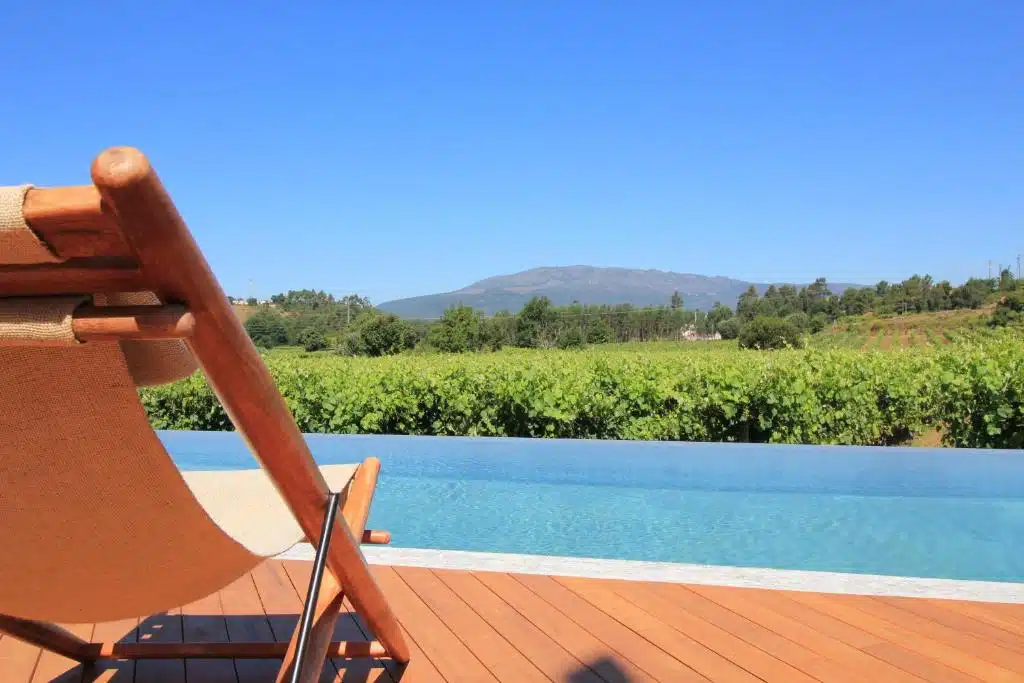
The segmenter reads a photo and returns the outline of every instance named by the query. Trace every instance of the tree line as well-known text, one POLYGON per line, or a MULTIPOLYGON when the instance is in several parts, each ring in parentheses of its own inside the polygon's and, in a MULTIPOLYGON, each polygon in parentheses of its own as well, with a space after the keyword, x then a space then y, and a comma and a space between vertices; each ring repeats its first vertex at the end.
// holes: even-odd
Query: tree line
POLYGON ((450 306, 438 320, 408 320, 376 309, 367 298, 351 295, 338 298, 324 291, 305 289, 275 295, 244 323, 250 335, 259 346, 297 345, 309 351, 328 349, 351 355, 383 356, 419 347, 451 353, 497 349, 509 346, 528 348, 568 348, 614 342, 672 340, 717 337, 740 340, 740 346, 759 348, 799 344, 803 335, 817 333, 840 317, 872 312, 883 315, 980 307, 997 294, 1004 300, 996 317, 1006 325, 1020 320, 1018 281, 1007 268, 996 278, 972 278, 957 287, 945 280, 936 283, 930 275, 915 275, 896 284, 882 281, 873 286, 848 288, 836 295, 823 277, 806 286, 771 285, 761 295, 753 285, 737 300, 735 310, 717 301, 710 311, 685 310, 683 296, 675 291, 665 306, 637 307, 627 304, 554 306, 546 296, 533 297, 519 312, 502 311, 490 317, 465 305, 450 306))

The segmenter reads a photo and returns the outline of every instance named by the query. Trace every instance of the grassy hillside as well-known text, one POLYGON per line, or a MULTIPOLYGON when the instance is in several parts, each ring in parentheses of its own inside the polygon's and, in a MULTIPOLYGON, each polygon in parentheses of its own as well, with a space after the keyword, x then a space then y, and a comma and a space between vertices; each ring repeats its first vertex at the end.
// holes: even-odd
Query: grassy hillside
POLYGON ((847 348, 869 350, 887 350, 919 346, 945 345, 958 339, 983 336, 989 333, 986 323, 995 306, 991 304, 975 310, 966 309, 881 317, 872 313, 840 319, 812 340, 812 345, 824 348, 847 348))

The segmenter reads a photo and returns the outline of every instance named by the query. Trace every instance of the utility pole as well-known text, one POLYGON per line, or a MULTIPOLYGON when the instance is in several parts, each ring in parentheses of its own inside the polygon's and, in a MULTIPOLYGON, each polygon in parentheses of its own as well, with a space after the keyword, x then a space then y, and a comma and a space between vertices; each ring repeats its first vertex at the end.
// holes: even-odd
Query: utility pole
POLYGON ((991 279, 992 276, 991 269, 992 262, 990 258, 990 260, 988 260, 988 279, 991 279))

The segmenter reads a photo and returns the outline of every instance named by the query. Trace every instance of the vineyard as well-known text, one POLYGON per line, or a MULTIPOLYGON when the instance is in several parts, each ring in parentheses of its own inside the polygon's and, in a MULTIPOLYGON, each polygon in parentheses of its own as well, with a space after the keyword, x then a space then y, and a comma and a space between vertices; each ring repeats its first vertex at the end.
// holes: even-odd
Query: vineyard
MULTIPOLYGON (((266 354, 267 363, 303 432, 455 435, 887 445, 907 443, 917 434, 938 430, 947 446, 1024 448, 1024 345, 1018 333, 962 330, 944 343, 889 350, 833 347, 763 352, 742 350, 723 342, 605 345, 579 350, 514 350, 469 354, 406 354, 383 358, 353 358, 324 353, 277 351, 266 354)), ((222 430, 232 426, 203 378, 195 376, 176 384, 142 390, 142 399, 154 427, 165 429, 222 430)))

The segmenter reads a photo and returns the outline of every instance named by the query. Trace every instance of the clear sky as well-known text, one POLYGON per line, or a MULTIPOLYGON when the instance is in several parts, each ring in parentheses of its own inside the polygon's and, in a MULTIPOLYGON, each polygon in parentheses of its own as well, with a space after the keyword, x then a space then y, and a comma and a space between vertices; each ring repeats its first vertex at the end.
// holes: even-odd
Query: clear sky
POLYGON ((686 0, 461 2, 133 2, 13 3, 5 7, 0 106, 0 183, 70 184, 87 182, 90 160, 107 145, 134 145, 148 153, 229 294, 247 295, 251 278, 257 296, 303 286, 370 296, 373 301, 454 289, 484 277, 544 265, 590 264, 663 269, 763 281, 807 281, 821 274, 835 281, 870 282, 925 272, 957 282, 1024 251, 1024 0, 690 1, 686 0))

